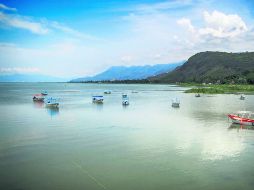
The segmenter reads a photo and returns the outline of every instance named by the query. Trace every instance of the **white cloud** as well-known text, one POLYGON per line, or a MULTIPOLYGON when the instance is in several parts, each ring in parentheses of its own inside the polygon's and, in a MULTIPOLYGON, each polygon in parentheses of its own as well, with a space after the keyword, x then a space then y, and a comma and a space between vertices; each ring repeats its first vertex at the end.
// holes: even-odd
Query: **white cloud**
POLYGON ((167 1, 159 2, 155 3, 145 4, 141 4, 137 6, 130 8, 129 11, 141 12, 146 13, 151 12, 155 12, 159 11, 168 10, 172 9, 181 8, 192 5, 193 4, 193 0, 169 0, 167 1))
POLYGON ((42 25, 44 24, 37 22, 31 21, 28 17, 18 16, 20 15, 15 15, 5 14, 0 12, 0 21, 1 23, 11 27, 23 29, 28 30, 33 33, 38 34, 47 34, 49 31, 50 30, 46 27, 42 25))
POLYGON ((206 26, 205 28, 201 28, 198 32, 202 35, 210 35, 214 37, 225 38, 230 37, 234 37, 238 35, 247 31, 247 27, 245 23, 240 16, 239 16, 235 14, 231 14, 227 15, 223 13, 218 11, 213 11, 210 15, 206 10, 204 13, 204 19, 206 26))
POLYGON ((39 71, 39 69, 34 67, 9 67, 5 68, 0 68, 0 73, 2 74, 6 74, 21 73, 38 73, 39 71))
POLYGON ((177 22, 179 25, 184 27, 188 29, 188 31, 204 37, 205 36, 210 36, 216 38, 223 38, 236 37, 236 36, 246 32, 248 30, 246 25, 244 21, 243 21, 241 17, 235 14, 231 14, 227 15, 223 13, 218 11, 214 11, 210 14, 209 12, 205 11, 203 14, 203 16, 205 27, 197 29, 193 26, 190 19, 184 18, 177 20, 177 22))
POLYGON ((88 34, 80 32, 67 26, 61 24, 57 22, 54 21, 49 24, 50 26, 51 27, 59 30, 63 32, 79 38, 81 39, 94 40, 99 40, 98 38, 88 34))
POLYGON ((195 30, 190 20, 191 19, 183 18, 181 20, 180 18, 177 22, 178 24, 182 26, 187 28, 187 30, 193 33, 194 31, 195 33, 195 30))
POLYGON ((192 24, 190 19, 182 18, 177 21, 178 25, 183 27, 183 29, 189 29, 183 33, 180 38, 177 34, 176 43, 185 47, 185 51, 188 49, 197 52, 210 50, 213 51, 228 51, 232 52, 253 51, 254 33, 251 29, 248 29, 247 25, 239 15, 235 14, 226 14, 218 11, 214 11, 210 13, 206 11, 203 14, 203 27, 194 27, 192 24))
POLYGON ((12 11, 16 11, 16 8, 12 8, 7 6, 3 4, 0 4, 0 9, 5 10, 12 11))
POLYGON ((128 63, 127 64, 131 62, 133 59, 133 57, 129 55, 125 55, 121 57, 121 61, 124 63, 128 63))
MULTIPOLYGON (((36 20, 30 17, 24 16, 17 14, 13 14, 5 13, 0 11, 0 23, 6 26, 11 27, 27 30, 35 34, 44 35, 49 33, 50 32, 58 32, 60 31, 71 36, 85 40, 102 40, 96 37, 79 31, 71 28, 60 23, 55 21, 51 21, 44 19, 39 20, 35 21, 36 20)), ((12 11, 16 10, 15 8, 11 8, 6 6, 2 4, 0 4, 0 9, 8 10, 12 10, 12 11)))

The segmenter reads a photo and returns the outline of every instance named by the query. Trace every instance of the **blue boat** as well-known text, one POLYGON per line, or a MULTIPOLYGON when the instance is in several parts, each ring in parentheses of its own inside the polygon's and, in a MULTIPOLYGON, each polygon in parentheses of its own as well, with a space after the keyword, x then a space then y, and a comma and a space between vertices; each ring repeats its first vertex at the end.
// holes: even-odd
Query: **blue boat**
POLYGON ((97 96, 92 96, 92 99, 93 103, 103 103, 104 97, 100 95, 95 95, 97 96))
POLYGON ((129 105, 129 99, 127 94, 122 94, 122 105, 129 105))
POLYGON ((58 107, 59 105, 59 99, 57 98, 49 97, 51 98, 47 98, 45 102, 44 100, 46 107, 58 107))
POLYGON ((48 93, 47 91, 42 91, 41 94, 45 96, 49 94, 48 93))

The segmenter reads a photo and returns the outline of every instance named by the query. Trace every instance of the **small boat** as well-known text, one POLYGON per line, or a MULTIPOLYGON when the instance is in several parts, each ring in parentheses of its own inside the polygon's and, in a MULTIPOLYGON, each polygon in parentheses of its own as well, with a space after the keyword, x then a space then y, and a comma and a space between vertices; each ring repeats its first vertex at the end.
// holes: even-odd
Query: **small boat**
POLYGON ((122 94, 122 105, 129 105, 129 99, 127 94, 122 94))
POLYGON ((46 91, 42 91, 41 94, 42 95, 46 96, 47 94, 48 96, 48 92, 46 91))
POLYGON ((202 96, 198 93, 199 94, 195 94, 195 97, 200 97, 202 96))
POLYGON ((240 100, 245 100, 245 96, 246 95, 242 94, 241 93, 240 100))
POLYGON ((172 107, 179 108, 180 106, 180 100, 179 100, 176 98, 172 100, 172 107))
POLYGON ((104 96, 98 95, 94 96, 92 96, 92 99, 93 103, 103 103, 104 98, 102 97, 104 96))
POLYGON ((33 101, 43 102, 45 98, 42 94, 35 94, 33 97, 33 101))
POLYGON ((130 93, 138 93, 138 91, 133 91, 130 93))
POLYGON ((232 123, 236 124, 245 125, 254 126, 254 113, 249 111, 239 111, 237 112, 232 114, 228 114, 228 117, 231 119, 232 123))
POLYGON ((110 90, 106 90, 105 89, 104 94, 111 94, 111 91, 110 90))
POLYGON ((54 107, 54 108, 59 106, 59 99, 50 97, 51 98, 47 98, 45 102, 44 100, 46 107, 54 107))

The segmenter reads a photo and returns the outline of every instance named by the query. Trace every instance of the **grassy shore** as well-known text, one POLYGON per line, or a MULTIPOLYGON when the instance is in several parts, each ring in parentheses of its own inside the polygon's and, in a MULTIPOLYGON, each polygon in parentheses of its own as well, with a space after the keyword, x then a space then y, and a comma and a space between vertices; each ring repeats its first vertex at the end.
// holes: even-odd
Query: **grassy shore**
POLYGON ((182 86, 192 86, 194 87, 190 89, 185 91, 185 93, 200 93, 213 94, 217 94, 234 93, 254 93, 254 85, 230 85, 226 84, 220 85, 193 85, 195 84, 189 85, 185 84, 182 86))

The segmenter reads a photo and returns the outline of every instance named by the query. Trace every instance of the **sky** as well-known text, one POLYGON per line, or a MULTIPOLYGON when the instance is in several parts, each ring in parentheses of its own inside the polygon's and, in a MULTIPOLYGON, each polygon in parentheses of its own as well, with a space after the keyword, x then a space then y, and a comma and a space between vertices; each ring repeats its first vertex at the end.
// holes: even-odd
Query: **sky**
POLYGON ((73 78, 93 75, 101 72, 112 66, 125 65, 124 66, 171 63, 186 60, 196 53, 203 51, 216 51, 237 52, 254 51, 254 0, 121 0, 49 0, 0 0, 0 74, 21 73, 43 74, 52 76, 73 78))

